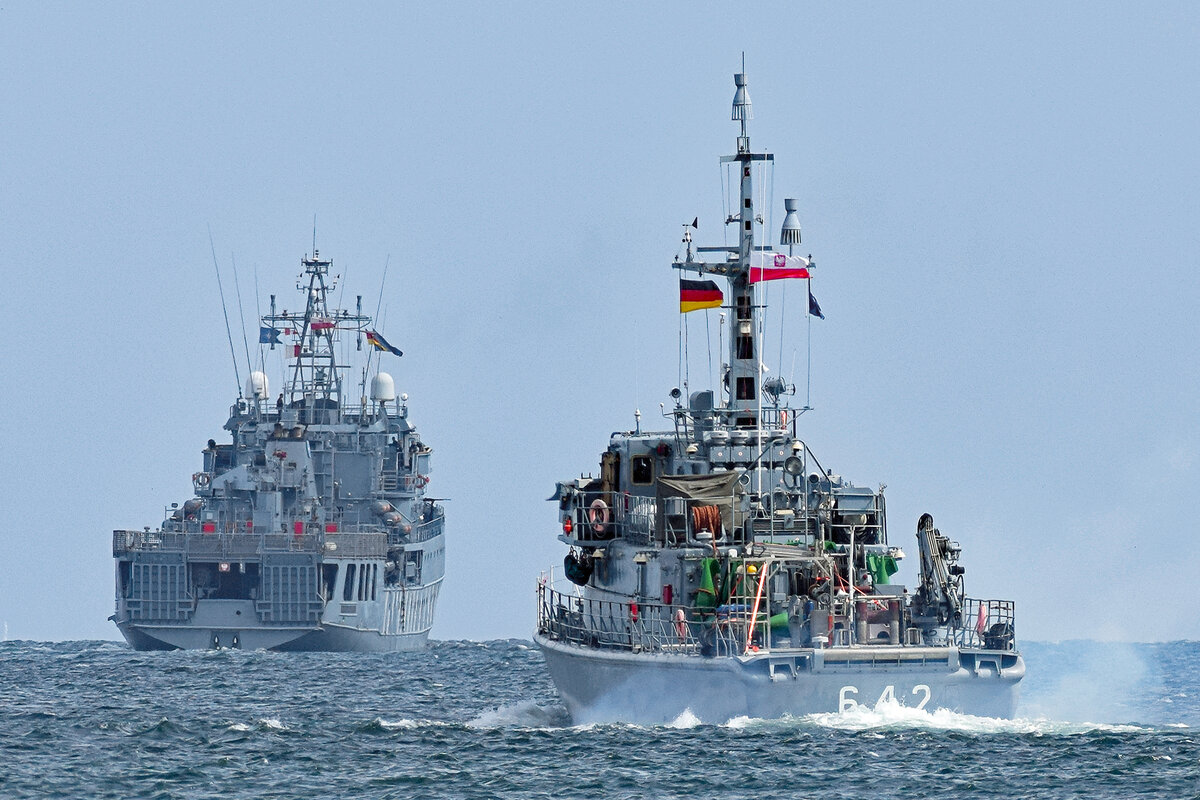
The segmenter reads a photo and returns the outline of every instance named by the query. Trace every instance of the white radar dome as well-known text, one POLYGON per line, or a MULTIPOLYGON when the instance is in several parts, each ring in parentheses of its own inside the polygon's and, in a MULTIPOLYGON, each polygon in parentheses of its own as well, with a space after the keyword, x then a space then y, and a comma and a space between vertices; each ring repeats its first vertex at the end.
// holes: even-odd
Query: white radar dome
POLYGON ((390 374, 384 372, 380 372, 373 377, 371 387, 372 399, 377 402, 394 401, 396 396, 394 380, 390 374))
POLYGON ((258 371, 252 371, 247 379, 245 389, 247 396, 254 399, 259 400, 269 399, 270 393, 268 379, 265 373, 258 371))

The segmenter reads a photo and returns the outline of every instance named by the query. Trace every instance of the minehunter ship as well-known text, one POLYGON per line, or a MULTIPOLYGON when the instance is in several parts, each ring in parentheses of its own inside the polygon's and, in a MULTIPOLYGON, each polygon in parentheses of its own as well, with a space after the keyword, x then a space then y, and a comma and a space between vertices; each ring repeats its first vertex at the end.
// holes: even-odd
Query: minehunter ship
POLYGON ((233 439, 229 444, 208 440, 201 469, 192 476, 194 496, 167 509, 161 528, 113 531, 113 553, 116 560, 116 612, 112 618, 130 644, 137 649, 212 648, 353 651, 396 651, 423 648, 431 626, 444 568, 444 514, 442 504, 426 494, 432 452, 409 420, 406 393, 397 399, 393 377, 378 369, 379 358, 402 354, 372 328, 359 295, 355 312, 328 307, 327 299, 338 279, 330 274, 332 260, 305 256, 297 286, 304 299, 300 313, 276 312, 275 295, 260 330, 261 364, 286 353, 284 391, 273 398, 264 371, 252 371, 224 426, 233 439), (368 353, 359 375, 350 376, 350 353, 364 350, 368 353))
POLYGON ((672 267, 681 274, 681 312, 721 307, 732 319, 719 325, 727 358, 717 390, 672 391, 663 415, 671 424, 662 432, 631 431, 614 433, 600 458, 598 475, 560 482, 555 493, 563 542, 570 548, 562 569, 539 579, 537 641, 562 700, 575 721, 668 722, 687 712, 714 724, 742 715, 763 718, 842 711, 885 703, 998 717, 1012 716, 1025 666, 1016 645, 1013 602, 966 597, 959 548, 923 514, 915 526, 920 578, 914 588, 890 582, 904 553, 890 541, 883 490, 858 486, 836 473, 800 438, 808 407, 792 408, 793 385, 765 374, 761 350, 769 287, 799 286, 810 314, 821 314, 809 288, 816 264, 791 252, 801 239, 796 200, 786 200, 780 252, 758 244, 764 226, 756 190, 773 166, 772 154, 752 151, 747 130, 751 110, 744 73, 736 75, 732 119, 741 124, 735 154, 722 159, 736 207, 727 209, 726 225, 737 228, 736 245, 693 248, 689 224, 672 267), (712 277, 726 282, 727 297, 712 277))

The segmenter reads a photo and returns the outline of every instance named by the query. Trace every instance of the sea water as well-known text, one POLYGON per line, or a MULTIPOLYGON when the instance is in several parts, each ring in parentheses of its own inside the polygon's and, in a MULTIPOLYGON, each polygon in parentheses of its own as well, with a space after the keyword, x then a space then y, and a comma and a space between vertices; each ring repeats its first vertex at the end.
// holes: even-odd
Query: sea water
POLYGON ((545 673, 539 651, 526 640, 484 642, 434 642, 424 653, 376 655, 215 651, 138 653, 114 642, 0 642, 0 798, 556 798, 959 798, 1200 798, 1200 643, 1112 644, 1077 642, 1023 645, 1028 667, 1017 719, 1001 720, 890 705, 777 720, 742 718, 705 726, 686 712, 667 726, 572 725, 545 673))

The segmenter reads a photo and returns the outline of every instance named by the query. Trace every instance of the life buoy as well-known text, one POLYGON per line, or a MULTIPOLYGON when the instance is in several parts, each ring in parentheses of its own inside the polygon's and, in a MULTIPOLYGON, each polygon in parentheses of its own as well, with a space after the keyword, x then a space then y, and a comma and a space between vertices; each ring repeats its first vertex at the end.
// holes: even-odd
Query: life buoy
POLYGON ((782 427, 786 428, 788 421, 788 413, 786 409, 782 409, 780 412, 780 421, 782 427))
POLYGON ((682 608, 676 610, 674 617, 674 625, 678 638, 680 644, 685 644, 688 636, 688 627, 686 614, 682 608))
POLYGON ((598 534, 602 534, 606 531, 611 518, 608 505, 601 499, 597 498, 590 503, 588 510, 588 520, 594 532, 598 534))
POLYGON ((209 485, 210 481, 210 476, 205 472, 199 472, 192 475, 193 482, 198 488, 203 488, 209 485))
POLYGON ((414 483, 417 488, 424 488, 429 482, 429 477, 422 475, 416 475, 414 479, 414 483))

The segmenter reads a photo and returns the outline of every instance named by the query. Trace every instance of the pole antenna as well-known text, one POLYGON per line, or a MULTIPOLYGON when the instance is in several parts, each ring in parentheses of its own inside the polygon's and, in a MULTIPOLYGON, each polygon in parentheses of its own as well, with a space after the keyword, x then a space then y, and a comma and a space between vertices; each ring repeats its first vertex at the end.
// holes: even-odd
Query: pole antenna
POLYGON ((236 351, 233 343, 226 305, 224 297, 222 284, 210 226, 208 230, 214 267, 216 275, 229 345, 235 373, 235 382, 237 386, 237 394, 239 401, 243 397, 239 370, 236 359, 236 351))
POLYGON ((231 251, 231 262, 234 276, 240 323, 242 329, 246 360, 248 373, 252 370, 251 366, 252 362, 248 346, 248 339, 245 325, 243 307, 240 289, 240 282, 236 267, 236 260, 234 255, 231 251))
MULTIPOLYGON (((261 305, 257 275, 257 262, 255 262, 253 269, 256 309, 256 316, 259 321, 260 328, 262 322, 261 305)), ((265 355, 261 341, 259 343, 260 358, 259 361, 261 369, 265 372, 265 355)), ((261 331, 260 333, 260 340, 261 340, 261 331)))
MULTIPOLYGON (((385 286, 388 269, 390 262, 390 252, 385 259, 385 265, 382 276, 376 310, 373 319, 375 323, 377 331, 383 325, 379 318, 380 309, 385 286)), ((368 355, 368 363, 367 368, 370 369, 370 362, 375 353, 373 347, 368 355)))

